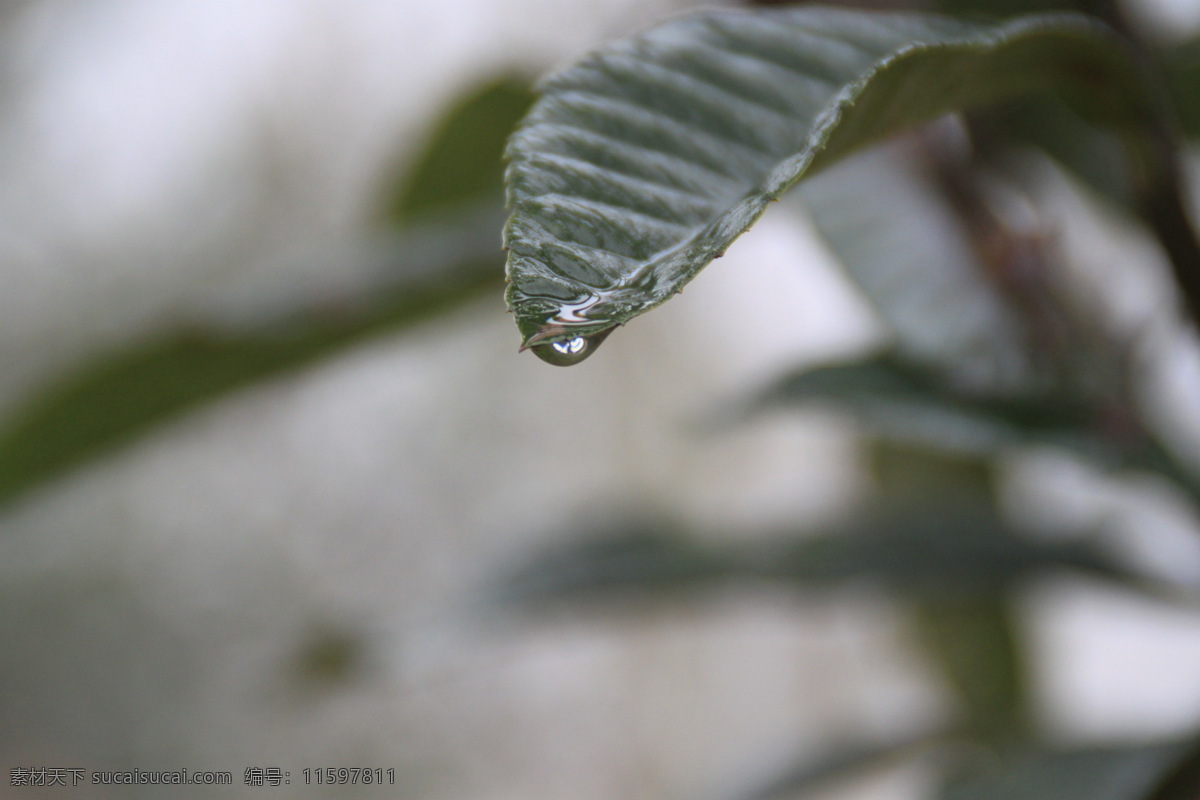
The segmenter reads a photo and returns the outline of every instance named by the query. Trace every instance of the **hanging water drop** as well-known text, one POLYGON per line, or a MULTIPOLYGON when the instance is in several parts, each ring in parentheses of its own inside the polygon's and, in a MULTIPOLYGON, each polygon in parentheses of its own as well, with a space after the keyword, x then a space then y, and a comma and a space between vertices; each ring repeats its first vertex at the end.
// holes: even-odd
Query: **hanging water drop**
POLYGON ((574 337, 574 338, 550 343, 534 345, 529 348, 540 358, 548 363, 559 366, 568 366, 576 364, 587 358, 614 329, 610 328, 591 335, 574 337))

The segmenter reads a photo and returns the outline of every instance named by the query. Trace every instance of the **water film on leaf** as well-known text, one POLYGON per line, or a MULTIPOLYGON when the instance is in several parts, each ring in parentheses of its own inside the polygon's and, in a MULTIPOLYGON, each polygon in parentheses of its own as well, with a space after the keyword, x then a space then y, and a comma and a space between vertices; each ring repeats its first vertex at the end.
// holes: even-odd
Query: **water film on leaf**
POLYGON ((991 24, 911 13, 878 13, 805 6, 800 8, 707 11, 679 18, 607 46, 542 83, 540 97, 507 144, 507 199, 511 214, 503 235, 508 253, 506 298, 526 348, 553 364, 575 364, 587 357, 613 328, 667 301, 756 221, 768 205, 800 179, 902 129, 954 111, 1050 90, 1088 120, 1119 128, 1136 147, 1138 126, 1151 115, 1137 69, 1116 35, 1092 19, 1074 14, 1042 14, 991 24))

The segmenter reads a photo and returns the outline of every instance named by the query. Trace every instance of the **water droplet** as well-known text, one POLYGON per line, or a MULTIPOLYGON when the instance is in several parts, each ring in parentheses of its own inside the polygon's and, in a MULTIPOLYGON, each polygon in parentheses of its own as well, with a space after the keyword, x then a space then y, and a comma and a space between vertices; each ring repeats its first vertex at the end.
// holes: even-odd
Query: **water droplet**
POLYGON ((537 356, 548 363, 559 366, 569 366, 585 360, 614 329, 610 328, 588 336, 578 336, 571 339, 544 344, 535 345, 530 348, 537 356))

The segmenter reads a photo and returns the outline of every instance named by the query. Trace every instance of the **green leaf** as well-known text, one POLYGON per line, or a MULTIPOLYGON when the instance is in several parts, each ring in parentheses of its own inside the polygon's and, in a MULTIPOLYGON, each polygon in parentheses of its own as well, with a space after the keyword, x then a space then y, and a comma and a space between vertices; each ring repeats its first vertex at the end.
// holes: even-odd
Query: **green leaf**
POLYGON ((804 369, 786 376, 756 394, 743 407, 749 414, 780 406, 823 405, 850 412, 875 435, 889 440, 974 457, 990 457, 1005 449, 1020 446, 1050 446, 1060 448, 1106 469, 1149 470, 1167 479, 1195 500, 1200 500, 1200 482, 1165 447, 1118 407, 1112 409, 1102 402, 1073 397, 1061 392, 1034 392, 1007 394, 980 394, 952 384, 943 372, 915 363, 894 352, 886 352, 865 361, 804 369))
POLYGON ((895 348, 915 361, 967 373, 974 383, 1001 389, 1028 382, 1030 369, 1023 320, 1003 298, 974 255, 956 219, 908 161, 903 161, 890 148, 876 148, 813 177, 797 190, 797 197, 822 238, 895 338, 895 348))
POLYGON ((452 210, 457 206, 487 202, 500 206, 503 200, 503 144, 533 103, 534 95, 527 82, 514 76, 506 76, 490 82, 474 90, 448 110, 429 136, 429 144, 386 203, 388 219, 401 223, 428 214, 452 210))
POLYGON ((651 520, 637 519, 616 525, 610 530, 575 541, 553 545, 537 553, 501 577, 493 591, 503 606, 534 607, 563 600, 611 599, 616 596, 636 597, 645 593, 673 593, 745 576, 740 556, 703 547, 683 536, 672 526, 651 520))
POLYGON ((378 242, 388 266, 351 295, 306 298, 283 310, 263 311, 264 318, 247 327, 179 329, 143 344, 99 357, 87 368, 67 376, 28 402, 0 427, 0 507, 55 476, 140 437, 167 420, 229 392, 302 366, 381 331, 397 329, 499 287, 499 254, 491 233, 502 218, 502 209, 485 207, 439 227, 427 225, 378 242))
POLYGON ((1135 175, 1129 162, 1123 158, 1121 140, 1110 132, 1088 125, 1084 119, 1067 107, 1040 98, 1000 105, 979 113, 975 142, 984 159, 991 161, 1001 168, 1011 164, 1013 145, 1040 150, 1088 187, 1118 207, 1136 211, 1135 175))
POLYGON ((1029 539, 986 504, 946 502, 937 505, 883 510, 822 537, 802 539, 756 553, 751 563, 762 577, 815 585, 865 580, 908 597, 934 601, 992 594, 1008 589, 1015 580, 1050 569, 1071 569, 1129 584, 1138 580, 1086 539, 1074 542, 1046 542, 1029 539))
MULTIPOLYGON (((1166 744, 1109 747, 1032 753, 970 778, 953 782, 940 793, 939 800, 1151 800, 1156 789, 1188 749, 1188 744, 1170 743, 1166 744)), ((1185 794, 1171 800, 1184 800, 1185 794)))
POLYGON ((1130 419, 1099 401, 1075 398, 1060 392, 1033 392, 1003 395, 981 394, 953 385, 943 373, 888 352, 865 361, 800 370, 777 381, 747 403, 750 412, 781 406, 825 405, 850 412, 874 434, 898 442, 940 449, 950 453, 986 457, 1011 447, 1037 445, 1059 447, 1108 469, 1149 469, 1165 476, 1193 495, 1196 490, 1194 479, 1182 470, 1161 447, 1130 419))
POLYGON ((941 373, 887 351, 869 360, 807 369, 788 375, 761 393, 753 402, 754 408, 798 404, 824 404, 851 412, 876 434, 899 440, 966 454, 989 455, 1005 447, 1023 444, 1049 444, 1065 446, 1097 457, 1116 458, 1115 449, 1094 432, 1099 422, 1099 411, 1090 404, 1054 394, 1015 395, 1005 396, 979 395, 953 387, 941 373))
POLYGON ((757 11, 720 10, 688 16, 611 45, 544 83, 542 96, 509 144, 508 199, 513 212, 505 231, 509 252, 507 297, 525 346, 557 363, 577 363, 594 351, 598 336, 669 299, 757 219, 771 202, 804 176, 898 130, 953 110, 1053 90, 1086 117, 1131 131, 1150 115, 1133 61, 1108 30, 1082 16, 1048 14, 992 25, 910 14, 881 14, 808 7, 757 11))
POLYGON ((550 602, 635 599, 653 594, 668 596, 732 583, 769 582, 791 586, 801 591, 823 591, 854 583, 868 583, 907 597, 937 602, 1000 592, 1017 579, 1048 569, 1074 569, 1129 585, 1139 580, 1087 542, 1040 542, 1022 536, 988 507, 938 507, 883 512, 824 534, 792 530, 766 543, 748 545, 704 546, 667 525, 637 520, 596 536, 548 548, 502 578, 495 593, 504 604, 536 607, 550 602))

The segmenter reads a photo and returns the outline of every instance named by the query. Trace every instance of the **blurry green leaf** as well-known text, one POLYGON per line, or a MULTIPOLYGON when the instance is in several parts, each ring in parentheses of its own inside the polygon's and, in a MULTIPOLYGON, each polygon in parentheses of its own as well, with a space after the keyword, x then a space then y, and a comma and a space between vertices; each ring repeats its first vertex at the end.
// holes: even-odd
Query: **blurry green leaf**
POLYGON ((867 442, 867 467, 872 480, 875 495, 888 507, 899 508, 926 505, 952 504, 956 505, 973 504, 986 507, 995 503, 999 466, 994 458, 972 454, 962 454, 885 438, 876 438, 867 442))
POLYGON ((800 540, 756 553, 752 564, 760 576, 808 584, 867 581, 907 596, 938 599, 968 597, 1005 590, 1015 580, 1050 569, 1075 569, 1124 582, 1134 580, 1120 565, 1086 541, 1052 542, 1033 540, 1021 534, 987 505, 955 505, 952 500, 942 505, 884 511, 847 526, 827 536, 800 540))
POLYGON ((1008 599, 1000 593, 981 593, 975 596, 962 596, 915 603, 914 618, 919 640, 926 655, 958 697, 965 717, 962 721, 965 731, 979 738, 996 742, 1014 742, 1026 737, 1032 720, 1026 673, 1026 660, 1017 623, 1008 599))
POLYGON ((908 597, 936 600, 992 594, 1010 586, 1014 580, 1051 569, 1075 569, 1133 586, 1140 580, 1087 542, 1042 542, 1020 535, 990 509, 947 506, 881 513, 822 535, 801 531, 787 532, 766 543, 708 547, 654 523, 638 522, 589 539, 562 544, 536 555, 502 580, 496 595, 507 604, 536 606, 555 601, 620 600, 703 589, 731 583, 764 582, 787 584, 801 591, 823 591, 855 583, 874 585, 908 597))
POLYGON ((785 377, 757 396, 752 405, 756 408, 800 404, 824 404, 851 412, 875 433, 900 441, 934 446, 954 452, 986 455, 1008 446, 1031 443, 1058 444, 1098 456, 1111 456, 1111 447, 1094 433, 1099 422, 1097 409, 1088 404, 1055 395, 1018 395, 1006 396, 978 395, 951 387, 942 374, 889 352, 866 361, 806 369, 785 377))
POLYGON ((858 742, 831 749, 815 759, 810 756, 753 789, 737 795, 738 800, 771 800, 800 797, 804 792, 820 790, 838 782, 852 779, 864 771, 879 767, 884 763, 905 755, 930 740, 932 733, 922 733, 887 742, 858 742))
MULTIPOLYGON (((938 800, 1151 800, 1155 789, 1188 749, 1188 744, 1167 744, 1057 751, 1034 753, 967 779, 954 782, 942 791, 938 800)), ((1182 797, 1172 800, 1187 800, 1182 797)))
POLYGON ((129 442, 170 418, 236 389, 294 369, 382 331, 397 329, 480 295, 499 286, 500 259, 494 235, 503 211, 484 207, 439 227, 428 225, 388 239, 376 245, 387 250, 388 266, 352 296, 310 298, 286 309, 263 309, 264 320, 246 327, 178 330, 141 345, 96 358, 88 367, 64 378, 31 400, 0 427, 0 505, 74 467, 129 442))
POLYGON ((804 7, 761 11, 710 11, 670 21, 641 35, 611 45, 548 81, 537 104, 510 142, 509 202, 514 212, 507 226, 509 302, 526 346, 557 364, 577 363, 593 351, 596 337, 667 300, 752 224, 770 203, 802 177, 898 130, 952 110, 1053 89, 1087 117, 1134 131, 1149 115, 1136 67, 1111 33, 1086 18, 1064 15, 1032 17, 993 26, 911 14, 882 14, 804 7))
MULTIPOLYGON (((992 556, 976 555, 978 562, 992 557, 1010 562, 1007 581, 976 577, 976 591, 926 593, 911 602, 912 618, 918 641, 927 660, 959 700, 958 724, 963 733, 995 745, 1005 745, 1027 738, 1032 716, 1026 684, 1026 658, 1008 590, 1012 581, 1023 574, 1024 568, 1009 548, 997 548, 992 556)), ((938 450, 881 440, 870 443, 871 469, 881 497, 893 507, 949 508, 961 503, 983 510, 995 504, 996 466, 994 458, 944 453, 938 450)), ((970 537, 998 545, 1014 534, 1007 532, 1002 519, 984 519, 959 525, 969 538, 967 542, 930 542, 933 551, 970 543, 970 537)), ((959 567, 950 562, 933 565, 953 570, 959 567)))
POLYGON ((1104 406, 1061 393, 1042 392, 1005 395, 980 394, 951 385, 943 373, 911 362, 895 353, 885 353, 866 361, 807 369, 788 375, 754 397, 749 408, 758 410, 785 405, 823 404, 853 413, 874 434, 901 442, 940 448, 947 451, 984 456, 1018 445, 1047 445, 1059 447, 1112 468, 1149 468, 1174 478, 1187 479, 1137 426, 1104 406))
POLYGON ((302 366, 377 333, 400 328, 500 287, 500 253, 495 231, 502 226, 502 155, 504 142, 533 99, 530 89, 518 78, 501 78, 475 91, 453 108, 436 128, 411 174, 388 202, 391 221, 400 225, 395 232, 363 243, 359 250, 342 256, 369 261, 377 267, 356 286, 331 295, 291 298, 276 306, 252 309, 253 317, 245 324, 179 327, 143 344, 97 357, 88 367, 65 377, 28 402, 0 427, 0 505, 61 473, 139 437, 162 422, 231 391, 302 366))
POLYGON ((1004 19, 1022 15, 1038 13, 1069 12, 1091 15, 1111 23, 1111 13, 1114 6, 1112 0, 933 0, 931 10, 956 15, 989 19, 1004 19))
POLYGON ((400 187, 386 203, 388 218, 401 223, 428 213, 445 212, 463 204, 490 202, 499 207, 503 202, 504 143, 533 103, 533 92, 526 81, 511 76, 498 79, 475 90, 450 109, 430 135, 425 151, 404 178, 400 187))
POLYGON ((912 160, 885 148, 875 148, 813 177, 800 187, 797 195, 823 239, 895 337, 895 349, 917 361, 958 371, 975 384, 995 388, 1013 387, 1029 381, 1023 321, 1004 301, 975 258, 957 219, 914 169, 912 160))
POLYGON ((1079 115, 1067 107, 1042 99, 1029 99, 1000 105, 976 113, 978 124, 973 127, 973 140, 984 159, 998 164, 1002 170, 1011 164, 1003 160, 1011 157, 1013 146, 1031 148, 1043 152, 1089 188, 1119 207, 1135 210, 1135 177, 1130 163, 1123 156, 1123 149, 1119 138, 1112 133, 1090 125, 1079 115))
POLYGON ((737 556, 703 547, 682 536, 670 526, 648 520, 635 520, 596 536, 549 547, 501 578, 496 594, 506 604, 535 606, 562 599, 585 600, 594 598, 609 599, 618 596, 628 599, 644 592, 675 592, 739 577, 742 569, 737 556))
POLYGON ((1027 14, 1060 11, 1092 12, 1098 3, 1094 0, 936 0, 933 7, 942 12, 957 15, 985 16, 991 18, 1004 18, 1027 14))
POLYGON ((782 406, 823 405, 852 413, 873 434, 900 443, 940 449, 965 456, 989 457, 1009 447, 1034 445, 1059 447, 1105 468, 1148 470, 1167 479, 1194 499, 1200 499, 1200 482, 1173 455, 1122 411, 1060 393, 1042 392, 1007 395, 980 394, 951 385, 943 372, 912 362, 896 353, 887 352, 865 361, 805 369, 790 374, 755 395, 746 406, 751 413, 782 406))
POLYGON ((1187 135, 1194 138, 1200 137, 1200 37, 1181 45, 1167 53, 1165 68, 1168 80, 1167 87, 1170 92, 1179 125, 1187 135))
POLYGON ((1183 758, 1176 760, 1168 771, 1157 783, 1153 791, 1143 800, 1194 800, 1200 797, 1200 734, 1180 746, 1187 753, 1183 758))

